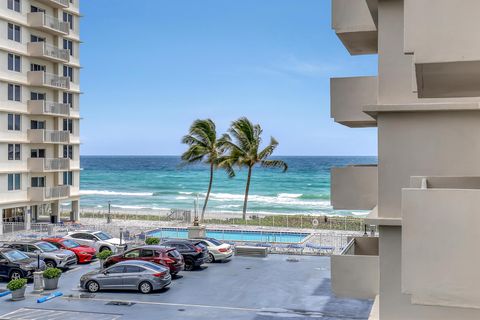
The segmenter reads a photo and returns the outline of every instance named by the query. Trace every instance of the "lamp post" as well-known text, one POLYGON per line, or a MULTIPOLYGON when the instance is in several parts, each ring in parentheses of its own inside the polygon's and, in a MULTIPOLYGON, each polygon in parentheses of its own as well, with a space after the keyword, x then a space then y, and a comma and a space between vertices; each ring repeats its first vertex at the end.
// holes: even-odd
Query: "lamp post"
POLYGON ((111 222, 111 201, 108 201, 108 209, 107 220, 107 224, 110 224, 111 222))

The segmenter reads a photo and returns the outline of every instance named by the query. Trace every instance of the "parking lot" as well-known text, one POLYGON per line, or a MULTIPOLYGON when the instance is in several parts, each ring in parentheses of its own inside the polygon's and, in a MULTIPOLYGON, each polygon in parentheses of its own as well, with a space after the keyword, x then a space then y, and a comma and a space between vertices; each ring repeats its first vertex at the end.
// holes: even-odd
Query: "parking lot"
MULTIPOLYGON (((58 291, 63 292, 63 296, 42 304, 37 304, 36 299, 40 296, 31 294, 34 285, 29 283, 26 300, 19 302, 11 302, 8 297, 0 298, 0 319, 116 319, 156 319, 160 318, 171 319, 248 319, 263 320, 280 318, 285 319, 319 318, 324 319, 367 319, 372 301, 334 298, 330 286, 330 262, 329 257, 271 255, 266 258, 234 257, 231 261, 206 265, 201 269, 189 272, 181 272, 168 289, 146 295, 135 292, 119 292, 113 291, 90 294, 78 288, 79 279, 81 275, 98 267, 98 261, 88 265, 80 265, 62 275, 58 291)), ((7 285, 5 280, 0 285, 2 289, 7 285)))

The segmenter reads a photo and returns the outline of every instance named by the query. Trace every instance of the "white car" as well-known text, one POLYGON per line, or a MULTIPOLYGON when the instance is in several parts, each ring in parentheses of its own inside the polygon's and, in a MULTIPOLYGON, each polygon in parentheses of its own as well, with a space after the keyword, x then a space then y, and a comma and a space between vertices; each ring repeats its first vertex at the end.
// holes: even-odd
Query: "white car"
POLYGON ((107 233, 102 231, 78 230, 79 231, 69 232, 64 238, 68 239, 72 239, 76 242, 82 245, 86 245, 95 248, 97 252, 101 252, 105 250, 109 250, 115 253, 120 251, 124 251, 127 247, 126 243, 123 240, 122 245, 119 238, 115 238, 111 236, 107 233))
POLYGON ((200 239, 189 239, 195 243, 199 243, 207 247, 209 252, 206 258, 205 262, 210 263, 217 261, 222 261, 231 258, 233 255, 233 250, 231 245, 220 241, 216 239, 212 238, 204 238, 200 239))

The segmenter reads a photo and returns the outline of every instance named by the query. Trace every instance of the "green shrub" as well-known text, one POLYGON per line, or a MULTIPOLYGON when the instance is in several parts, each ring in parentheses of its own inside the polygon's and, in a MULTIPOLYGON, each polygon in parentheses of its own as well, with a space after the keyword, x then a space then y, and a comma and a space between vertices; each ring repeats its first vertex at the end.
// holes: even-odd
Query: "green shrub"
POLYGON ((160 239, 159 238, 151 237, 145 240, 146 245, 158 245, 160 243, 160 239))
POLYGON ((105 250, 97 254, 97 258, 101 260, 105 260, 113 254, 112 251, 108 250, 105 250))
POLYGON ((11 291, 15 291, 23 288, 27 283, 27 279, 21 278, 23 279, 19 279, 11 280, 7 285, 7 289, 11 291))
POLYGON ((47 279, 55 279, 60 277, 62 273, 62 272, 60 269, 56 268, 47 268, 43 273, 43 277, 47 279))

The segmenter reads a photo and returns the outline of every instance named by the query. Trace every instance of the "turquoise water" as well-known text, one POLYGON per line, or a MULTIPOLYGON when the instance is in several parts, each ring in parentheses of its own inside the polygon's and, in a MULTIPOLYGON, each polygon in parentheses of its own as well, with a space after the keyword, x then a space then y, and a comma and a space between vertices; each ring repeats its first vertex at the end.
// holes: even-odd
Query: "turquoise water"
MULTIPOLYGON (((112 209, 123 209, 133 211, 154 211, 173 209, 192 209, 197 193, 201 204, 208 188, 209 171, 207 166, 200 165, 181 167, 179 157, 167 156, 136 157, 132 156, 116 157, 82 156, 81 161, 81 180, 82 208, 106 210, 108 201, 111 201, 112 209)), ((330 168, 355 164, 370 164, 378 162, 375 157, 280 157, 289 164, 289 170, 285 173, 275 170, 256 167, 253 171, 248 209, 249 213, 296 214, 301 213, 325 215, 348 215, 361 213, 346 211, 333 211, 330 205, 330 168)), ((235 179, 229 179, 225 173, 220 170, 216 172, 208 209, 213 212, 232 213, 241 213, 246 177, 246 170, 239 170, 235 179)))
MULTIPOLYGON (((298 243, 303 242, 309 234, 307 233, 297 233, 275 232, 244 231, 229 230, 206 230, 207 236, 220 240, 233 241, 243 241, 266 242, 275 242, 298 243)), ((149 233, 149 236, 161 238, 188 238, 188 233, 187 229, 169 228, 161 228, 149 233)))

